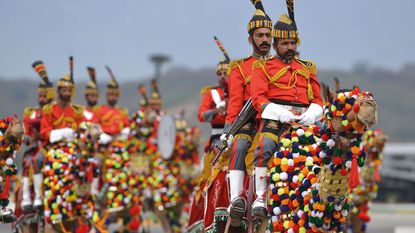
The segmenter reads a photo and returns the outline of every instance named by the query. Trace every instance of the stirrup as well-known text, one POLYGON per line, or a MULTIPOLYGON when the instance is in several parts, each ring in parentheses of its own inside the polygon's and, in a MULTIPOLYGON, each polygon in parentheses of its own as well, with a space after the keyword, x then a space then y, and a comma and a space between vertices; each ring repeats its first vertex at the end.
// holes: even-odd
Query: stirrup
POLYGON ((239 196, 233 199, 232 201, 229 210, 230 223, 232 227, 237 227, 241 226, 242 219, 245 214, 246 208, 246 200, 243 198, 239 196))
POLYGON ((32 209, 34 209, 32 204, 28 204, 23 206, 22 207, 23 212, 30 212, 34 210, 32 209))
POLYGON ((0 222, 5 223, 11 223, 17 221, 17 219, 15 215, 13 214, 12 210, 8 209, 6 210, 2 213, 0 215, 0 222))
POLYGON ((268 215, 268 213, 265 202, 262 198, 255 200, 252 206, 252 214, 254 217, 261 218, 266 218, 268 215))

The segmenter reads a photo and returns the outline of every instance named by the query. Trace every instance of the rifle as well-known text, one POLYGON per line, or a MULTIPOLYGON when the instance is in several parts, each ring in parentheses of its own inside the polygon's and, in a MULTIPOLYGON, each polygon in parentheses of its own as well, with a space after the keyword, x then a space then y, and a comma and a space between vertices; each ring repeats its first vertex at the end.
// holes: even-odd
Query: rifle
MULTIPOLYGON (((228 131, 226 133, 226 138, 229 138, 232 134, 232 136, 236 134, 249 120, 252 117, 257 113, 253 106, 251 97, 243 107, 236 119, 232 124, 228 131)), ((221 143, 218 147, 219 151, 218 152, 213 159, 211 163, 212 165, 213 166, 222 154, 229 146, 226 140, 221 142, 221 143)))

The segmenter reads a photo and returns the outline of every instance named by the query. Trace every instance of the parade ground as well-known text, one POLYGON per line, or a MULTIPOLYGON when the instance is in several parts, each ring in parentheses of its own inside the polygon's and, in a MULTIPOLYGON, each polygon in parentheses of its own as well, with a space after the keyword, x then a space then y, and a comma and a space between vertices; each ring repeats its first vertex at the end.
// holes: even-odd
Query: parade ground
MULTIPOLYGON (((370 233, 415 233, 415 204, 392 204, 376 203, 372 205, 371 218, 372 218, 368 225, 367 232, 370 233)), ((150 233, 163 233, 162 227, 157 223, 152 223, 150 229, 150 233)), ((10 224, 0 224, 0 233, 5 233, 12 232, 10 224)))

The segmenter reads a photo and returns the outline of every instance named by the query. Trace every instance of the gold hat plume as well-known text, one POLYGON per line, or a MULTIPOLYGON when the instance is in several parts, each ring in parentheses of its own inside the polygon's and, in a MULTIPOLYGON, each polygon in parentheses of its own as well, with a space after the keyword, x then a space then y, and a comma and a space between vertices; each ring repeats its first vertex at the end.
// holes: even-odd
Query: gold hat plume
POLYGON ((45 65, 44 65, 43 61, 35 61, 32 65, 32 66, 35 71, 39 76, 42 80, 38 87, 38 91, 42 91, 46 90, 47 99, 52 100, 55 98, 55 92, 53 88, 53 84, 50 82, 47 74, 45 65))
POLYGON ((106 65, 105 67, 109 74, 111 79, 110 80, 107 85, 107 92, 114 92, 120 94, 120 90, 119 85, 115 77, 115 76, 110 68, 106 65))
POLYGON ((90 80, 87 84, 85 91, 85 94, 91 93, 95 93, 98 94, 98 87, 96 77, 96 73, 94 68, 92 67, 87 67, 87 70, 90 80))

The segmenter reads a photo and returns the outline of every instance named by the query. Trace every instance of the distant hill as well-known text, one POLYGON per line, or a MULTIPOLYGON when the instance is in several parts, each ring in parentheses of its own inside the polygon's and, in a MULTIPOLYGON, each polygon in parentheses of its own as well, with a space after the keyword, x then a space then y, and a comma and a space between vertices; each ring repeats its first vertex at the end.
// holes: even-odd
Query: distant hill
MULTIPOLYGON (((349 72, 334 70, 319 70, 319 77, 320 81, 333 85, 333 77, 339 77, 343 87, 350 87, 356 83, 363 90, 371 91, 374 95, 379 107, 379 124, 376 126, 385 130, 389 135, 391 141, 415 141, 415 125, 413 121, 415 113, 415 64, 409 64, 396 71, 392 71, 379 68, 367 68, 355 69, 349 72)), ((165 107, 174 111, 178 111, 182 109, 186 109, 186 116, 192 125, 197 123, 196 115, 197 109, 200 99, 199 92, 201 87, 207 85, 215 85, 216 79, 213 67, 209 68, 197 70, 191 70, 184 68, 174 68, 168 71, 161 77, 160 87, 161 93, 164 100, 165 107)), ((6 80, 0 77, 0 117, 4 117, 16 113, 20 116, 25 106, 36 106, 36 89, 37 83, 31 78, 23 77, 18 80, 6 80)), ((132 111, 136 110, 138 106, 140 98, 136 88, 140 81, 129 81, 122 84, 122 96, 120 100, 120 104, 127 107, 132 111)), ((83 93, 85 83, 77 83, 77 95, 74 102, 84 104, 83 93)), ((105 84, 101 85, 101 101, 104 100, 105 84)), ((207 129, 206 124, 201 127, 207 129)), ((147 87, 150 90, 149 84, 147 87)))

